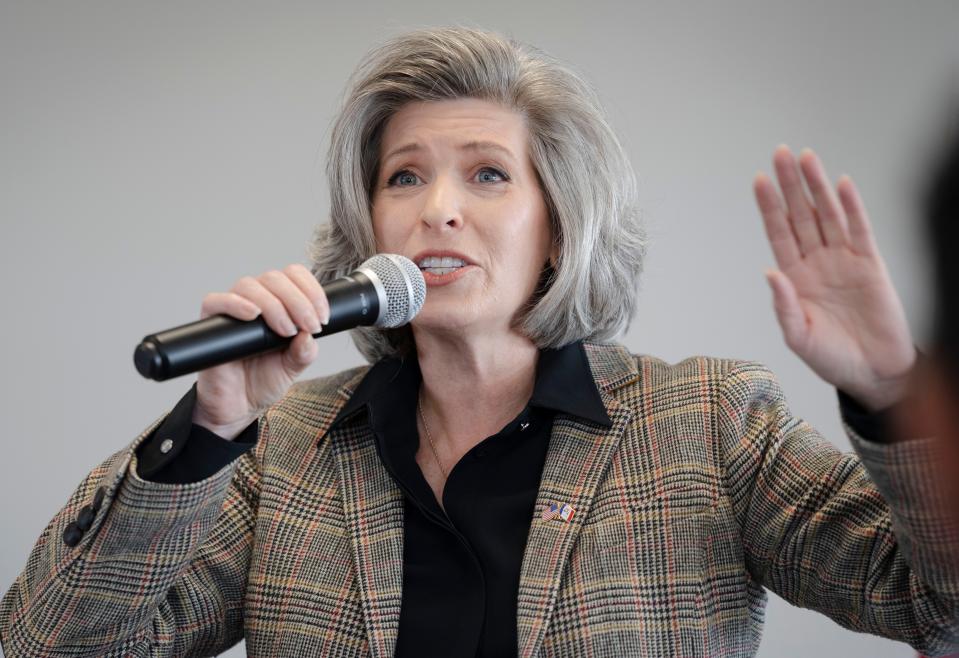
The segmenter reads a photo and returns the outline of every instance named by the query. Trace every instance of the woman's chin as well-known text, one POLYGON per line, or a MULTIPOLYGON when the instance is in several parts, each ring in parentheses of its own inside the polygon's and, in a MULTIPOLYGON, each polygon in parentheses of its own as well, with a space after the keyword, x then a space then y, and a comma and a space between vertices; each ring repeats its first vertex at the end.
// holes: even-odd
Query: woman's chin
POLYGON ((421 332, 443 334, 462 334, 490 329, 490 318, 465 304, 438 304, 425 307, 414 319, 411 323, 414 332, 421 332))
POLYGON ((477 328, 478 323, 468 318, 458 317, 460 318, 446 317, 430 317, 422 318, 418 317, 411 322, 414 332, 442 333, 467 332, 477 328))

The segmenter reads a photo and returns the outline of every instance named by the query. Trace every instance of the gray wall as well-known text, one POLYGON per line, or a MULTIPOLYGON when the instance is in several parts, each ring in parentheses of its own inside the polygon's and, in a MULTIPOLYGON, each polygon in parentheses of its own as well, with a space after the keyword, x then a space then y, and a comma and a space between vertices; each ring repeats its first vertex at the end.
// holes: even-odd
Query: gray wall
MULTIPOLYGON (((640 176, 643 206, 653 239, 638 317, 623 341, 631 350, 676 360, 695 353, 757 359, 770 365, 784 384, 793 410, 845 448, 833 392, 790 353, 781 340, 762 272, 772 261, 751 196, 751 179, 779 142, 819 149, 834 180, 842 171, 854 175, 871 210, 878 239, 920 337, 925 329, 924 261, 916 237, 914 194, 957 61, 958 4, 852 2, 624 3, 493 0, 458 5, 432 0, 384 3, 90 2, 4 2, 0 8, 0 242, 3 310, 0 493, 0 587, 6 590, 24 564, 33 542, 86 472, 164 412, 191 385, 188 379, 159 384, 140 379, 131 365, 132 348, 144 333, 194 319, 205 291, 227 289, 236 278, 304 259, 306 238, 326 214, 328 196, 322 174, 329 125, 348 74, 366 49, 407 28, 452 23, 491 27, 537 45, 584 71, 603 96, 640 176)), ((907 646, 847 632, 827 619, 772 599, 761 655, 910 656, 907 646)), ((362 362, 344 335, 325 339, 312 377, 362 362)))

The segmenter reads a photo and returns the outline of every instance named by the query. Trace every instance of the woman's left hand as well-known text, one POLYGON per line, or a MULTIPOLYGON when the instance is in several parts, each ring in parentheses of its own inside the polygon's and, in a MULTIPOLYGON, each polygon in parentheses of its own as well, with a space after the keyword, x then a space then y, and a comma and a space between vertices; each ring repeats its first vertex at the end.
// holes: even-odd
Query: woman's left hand
POLYGON ((779 270, 768 270, 766 276, 773 293, 775 311, 787 344, 815 373, 873 411, 889 407, 904 397, 910 372, 916 360, 916 351, 902 305, 877 248, 864 205, 850 177, 842 176, 834 192, 818 157, 810 150, 801 151, 798 161, 784 144, 774 152, 774 164, 782 199, 772 179, 760 172, 754 180, 754 192, 779 270), (803 177, 813 198, 803 188, 803 177))

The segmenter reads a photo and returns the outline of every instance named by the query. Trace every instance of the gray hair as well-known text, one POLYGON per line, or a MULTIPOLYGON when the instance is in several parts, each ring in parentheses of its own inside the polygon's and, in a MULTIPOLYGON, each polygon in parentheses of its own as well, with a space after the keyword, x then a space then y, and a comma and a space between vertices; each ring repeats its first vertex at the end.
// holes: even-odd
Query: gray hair
MULTIPOLYGON (((597 95, 579 75, 541 51, 493 33, 456 27, 423 30, 397 37, 370 53, 355 72, 342 108, 332 130, 327 167, 331 204, 330 221, 317 228, 309 249, 314 271, 321 284, 348 273, 376 252, 371 213, 372 192, 378 173, 380 144, 386 123, 399 108, 410 102, 473 98, 497 102, 524 115, 529 132, 530 158, 539 177, 559 254, 554 266, 546 265, 535 292, 513 324, 539 348, 557 348, 579 339, 609 341, 627 329, 635 310, 646 242, 636 203, 636 184, 631 164, 608 122, 597 95)), ((409 352, 413 345, 410 327, 387 330, 364 327, 352 330, 354 343, 369 362, 409 352)))

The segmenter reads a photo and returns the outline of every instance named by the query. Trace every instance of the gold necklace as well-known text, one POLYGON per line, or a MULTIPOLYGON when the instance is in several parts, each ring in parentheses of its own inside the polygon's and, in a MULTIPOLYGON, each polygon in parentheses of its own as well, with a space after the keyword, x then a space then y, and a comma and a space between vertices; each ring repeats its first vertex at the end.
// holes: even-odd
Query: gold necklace
POLYGON ((420 396, 418 396, 417 405, 419 415, 422 422, 436 462, 444 476, 444 477, 448 479, 448 473, 443 466, 438 454, 437 450, 423 412, 421 402, 420 396))

